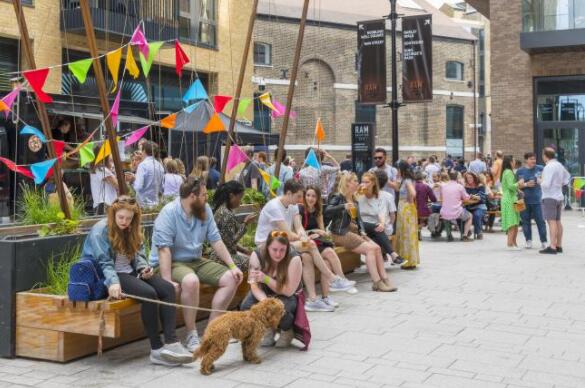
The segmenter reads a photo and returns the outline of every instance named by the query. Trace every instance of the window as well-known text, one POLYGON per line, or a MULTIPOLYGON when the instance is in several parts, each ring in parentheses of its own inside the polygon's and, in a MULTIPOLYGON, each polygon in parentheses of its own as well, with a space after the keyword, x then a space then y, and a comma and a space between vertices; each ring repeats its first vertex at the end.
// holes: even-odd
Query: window
POLYGON ((260 102, 259 96, 263 93, 254 93, 254 127, 262 132, 271 133, 271 113, 270 109, 260 102))
POLYGON ((0 90, 5 91, 9 91, 13 89, 10 81, 11 77, 17 76, 14 74, 6 74, 9 73, 18 71, 18 41, 4 38, 0 38, 0 90))
POLYGON ((272 47, 270 44, 266 43, 254 42, 254 64, 262 66, 272 66, 272 47))
POLYGON ((463 81, 464 75, 464 67, 463 63, 454 61, 448 61, 446 64, 446 78, 450 80, 454 80, 463 81))
POLYGON ((201 45, 215 48, 217 45, 217 0, 180 0, 179 15, 179 34, 180 38, 201 45))
POLYGON ((446 139, 463 139, 464 115, 464 110, 463 106, 449 105, 446 109, 446 139))

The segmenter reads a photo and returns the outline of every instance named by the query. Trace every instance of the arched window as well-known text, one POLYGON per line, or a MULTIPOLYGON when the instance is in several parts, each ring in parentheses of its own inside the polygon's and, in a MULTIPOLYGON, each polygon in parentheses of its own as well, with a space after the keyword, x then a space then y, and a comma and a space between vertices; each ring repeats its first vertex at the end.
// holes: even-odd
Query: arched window
POLYGON ((448 61, 446 64, 446 76, 445 74, 446 79, 451 80, 463 81, 464 77, 464 64, 460 62, 454 61, 448 61))
POLYGON ((272 66, 272 48, 270 44, 266 43, 258 42, 254 42, 254 64, 262 66, 272 66))

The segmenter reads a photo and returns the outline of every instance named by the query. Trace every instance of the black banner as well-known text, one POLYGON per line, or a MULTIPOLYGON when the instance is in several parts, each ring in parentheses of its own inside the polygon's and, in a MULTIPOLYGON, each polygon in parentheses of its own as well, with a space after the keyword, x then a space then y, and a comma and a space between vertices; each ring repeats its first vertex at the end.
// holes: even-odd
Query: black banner
POLYGON ((367 172, 371 167, 373 163, 372 157, 375 144, 375 123, 353 123, 352 126, 351 136, 352 142, 352 158, 354 170, 360 179, 363 173, 367 172))
POLYGON ((358 79, 358 101, 363 104, 385 104, 387 92, 386 87, 386 46, 385 19, 377 20, 358 22, 358 53, 357 62, 359 78, 358 79))
POLYGON ((403 78, 402 89, 404 102, 419 102, 432 100, 432 14, 406 17, 402 17, 402 30, 403 78))

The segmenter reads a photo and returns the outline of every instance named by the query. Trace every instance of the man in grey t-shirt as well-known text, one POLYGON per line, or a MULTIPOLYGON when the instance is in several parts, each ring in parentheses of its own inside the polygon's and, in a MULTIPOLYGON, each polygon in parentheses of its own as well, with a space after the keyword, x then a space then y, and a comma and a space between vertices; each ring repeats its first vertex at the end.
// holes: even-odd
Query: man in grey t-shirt
POLYGON ((387 159, 387 153, 385 149, 381 147, 377 147, 374 152, 374 165, 369 171, 374 173, 378 170, 382 170, 386 173, 388 177, 388 181, 386 185, 381 189, 394 195, 399 188, 397 180, 397 169, 386 163, 387 159))

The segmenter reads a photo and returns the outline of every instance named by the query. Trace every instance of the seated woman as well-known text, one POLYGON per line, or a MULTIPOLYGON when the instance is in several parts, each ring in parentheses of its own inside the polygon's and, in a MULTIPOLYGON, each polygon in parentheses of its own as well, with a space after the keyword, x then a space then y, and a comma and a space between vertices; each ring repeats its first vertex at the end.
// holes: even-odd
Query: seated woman
POLYGON ((289 347, 294 337, 293 326, 297 305, 296 292, 301 288, 302 264, 300 256, 292 251, 286 232, 280 231, 273 231, 269 235, 263 250, 257 250, 252 253, 250 259, 250 269, 247 280, 250 284, 250 290, 240 306, 242 310, 248 310, 255 304, 269 297, 276 297, 284 303, 285 313, 279 324, 280 336, 275 342, 275 331, 269 329, 263 338, 261 346, 289 347))
POLYGON ((466 191, 476 202, 466 207, 468 211, 472 213, 474 232, 474 238, 479 240, 483 239, 482 229, 483 231, 483 217, 487 211, 487 207, 486 203, 487 199, 487 195, 484 183, 480 181, 480 177, 472 172, 468 172, 464 175, 465 179, 465 187, 466 191))
POLYGON ((373 172, 365 172, 362 177, 362 186, 363 194, 357 197, 359 208, 359 214, 367 236, 380 246, 382 251, 383 257, 389 257, 391 261, 400 264, 404 261, 397 253, 393 251, 391 242, 384 230, 390 213, 386 202, 382 200, 378 184, 378 180, 373 172))
POLYGON ((355 195, 358 189, 358 183, 357 176, 353 173, 345 173, 341 174, 337 193, 329 196, 328 201, 328 205, 324 213, 325 217, 330 223, 330 229, 334 243, 339 246, 358 254, 366 256, 366 265, 373 282, 372 288, 374 291, 387 292, 393 292, 397 290, 391 283, 385 271, 383 257, 381 249, 377 244, 367 239, 366 234, 358 214, 357 204, 355 200, 355 195), (351 231, 352 227, 356 230, 360 231, 360 235, 356 234, 351 231))
MULTIPOLYGON (((95 260, 101 268, 105 277, 105 284, 108 288, 109 297, 116 299, 120 299, 124 293, 171 303, 175 303, 175 290, 172 284, 155 275, 153 270, 146 261, 141 230, 141 211, 135 200, 128 196, 121 196, 113 201, 112 205, 108 210, 107 218, 100 221, 93 226, 83 245, 82 257, 95 260)), ((171 366, 192 362, 192 354, 185 349, 177 340, 175 333, 176 317, 176 307, 165 306, 143 301, 141 312, 141 318, 151 345, 150 361, 155 364, 171 366), (162 323, 165 343, 161 342, 159 326, 159 318, 162 323)))
POLYGON ((418 217, 418 221, 419 229, 418 234, 419 240, 422 240, 421 232, 421 228, 427 223, 428 219, 432 212, 430 207, 432 204, 437 202, 437 198, 432 188, 425 181, 423 172, 417 172, 414 177, 415 179, 416 205, 418 217))
MULTIPOLYGON (((301 223, 311 239, 314 240, 323 259, 327 266, 331 269, 333 273, 344 279, 352 285, 355 285, 355 281, 350 281, 345 278, 340 260, 334 249, 334 244, 328 240, 329 234, 325 230, 322 211, 321 192, 317 186, 308 185, 305 190, 303 200, 303 205, 299 205, 299 215, 301 218, 301 223)), ((317 297, 315 283, 315 267, 307 265, 303 267, 303 281, 310 299, 314 299, 317 297)), ((335 307, 339 307, 337 303, 332 300, 329 296, 330 287, 329 282, 322 279, 321 283, 322 293, 322 299, 325 304, 335 307)))
MULTIPOLYGON (((247 248, 243 247, 238 244, 239 240, 245 235, 247 226, 256 218, 257 214, 250 214, 246 216, 242 222, 238 221, 237 217, 233 210, 240 206, 244 191, 244 187, 241 183, 234 181, 229 181, 219 186, 214 194, 213 203, 214 218, 218 227, 221 237, 234 262, 242 272, 248 271, 249 254, 251 253, 247 248)), ((219 258, 213 249, 209 258, 224 266, 226 264, 219 258)))

